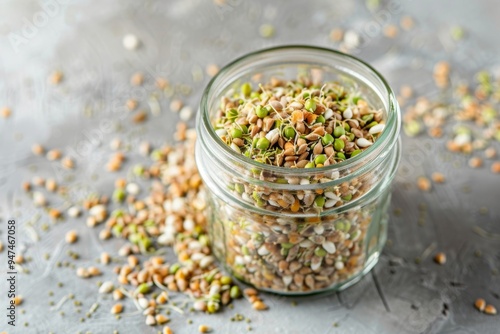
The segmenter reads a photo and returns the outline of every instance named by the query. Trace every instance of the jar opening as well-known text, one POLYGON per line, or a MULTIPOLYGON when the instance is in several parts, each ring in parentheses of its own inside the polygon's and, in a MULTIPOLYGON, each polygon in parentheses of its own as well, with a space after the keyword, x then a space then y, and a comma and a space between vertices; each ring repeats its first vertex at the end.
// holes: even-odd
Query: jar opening
POLYGON ((335 50, 311 46, 292 45, 270 48, 254 52, 239 58, 225 66, 208 84, 203 94, 200 107, 199 121, 211 141, 215 142, 217 153, 223 156, 222 159, 227 159, 231 161, 239 161, 249 168, 254 168, 273 173, 282 173, 302 175, 307 174, 313 175, 323 173, 342 172, 350 168, 357 169, 362 164, 374 159, 388 149, 392 149, 400 127, 400 116, 395 95, 385 79, 372 67, 360 59, 335 50), (385 110, 385 128, 374 144, 356 156, 328 166, 304 169, 281 167, 262 163, 238 153, 222 142, 213 128, 210 109, 221 95, 231 84, 260 66, 267 66, 274 57, 277 65, 281 62, 286 65, 293 64, 301 65, 311 63, 310 56, 316 57, 315 61, 321 60, 321 66, 332 68, 367 86, 380 100, 385 110), (357 66, 356 70, 346 67, 353 64, 357 66))

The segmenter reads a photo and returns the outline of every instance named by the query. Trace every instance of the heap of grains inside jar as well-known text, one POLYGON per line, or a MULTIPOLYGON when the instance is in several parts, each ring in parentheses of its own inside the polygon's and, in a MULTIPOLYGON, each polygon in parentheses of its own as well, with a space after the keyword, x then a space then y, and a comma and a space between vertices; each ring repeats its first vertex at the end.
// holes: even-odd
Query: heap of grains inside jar
MULTIPOLYGON (((221 104, 212 121, 216 133, 224 143, 237 153, 261 164, 281 167, 284 172, 294 169, 320 168, 334 165, 359 155, 375 143, 385 129, 385 111, 375 108, 356 88, 335 82, 320 83, 313 76, 290 81, 272 79, 267 83, 254 86, 250 83, 244 83, 237 91, 231 90, 221 98, 221 104)), ((259 215, 226 207, 221 200, 216 210, 219 214, 211 225, 224 226, 224 231, 214 234, 214 254, 222 254, 233 274, 256 287, 265 290, 302 292, 323 290, 348 279, 362 270, 365 260, 366 232, 377 205, 372 204, 335 215, 325 215, 305 218, 298 223, 296 219, 270 215, 263 218, 259 215)), ((319 191, 275 191, 253 185, 244 178, 234 177, 227 186, 233 193, 244 201, 272 212, 292 214, 315 213, 341 206, 362 196, 378 179, 378 175, 368 173, 362 177, 338 185, 326 186, 319 191)), ((263 173, 251 170, 252 176, 282 184, 307 185, 318 182, 325 183, 339 177, 334 175, 317 178, 306 175, 299 177, 276 176, 263 173)), ((253 308, 262 309, 262 305, 255 303, 253 308)))
POLYGON ((302 79, 291 81, 272 79, 270 82, 253 87, 251 83, 244 83, 237 93, 228 94, 221 99, 221 106, 214 121, 214 129, 221 139, 235 151, 260 163, 293 168, 317 168, 338 163, 355 156, 372 146, 385 128, 384 111, 375 109, 355 89, 333 82, 326 82, 322 84, 313 84, 312 80, 302 79))

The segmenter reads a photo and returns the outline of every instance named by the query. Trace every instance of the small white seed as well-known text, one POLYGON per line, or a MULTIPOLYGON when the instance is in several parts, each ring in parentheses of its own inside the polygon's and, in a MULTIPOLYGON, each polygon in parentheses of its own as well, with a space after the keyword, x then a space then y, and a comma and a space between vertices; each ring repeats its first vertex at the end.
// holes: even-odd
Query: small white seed
POLYGON ((231 143, 230 147, 236 152, 240 154, 241 152, 240 148, 234 143, 231 143))
POLYGON ((45 196, 40 192, 36 191, 34 192, 33 193, 33 201, 35 206, 41 207, 46 205, 47 203, 45 196))
POLYGON ((202 311, 202 312, 206 310, 207 306, 205 301, 199 300, 193 304, 193 308, 198 311, 202 311))
POLYGON ((313 271, 314 271, 318 270, 321 266, 322 260, 322 258, 314 256, 311 261, 311 266, 310 266, 313 271))
POLYGON ((192 108, 188 106, 185 106, 180 110, 179 115, 180 119, 186 122, 191 119, 193 113, 193 109, 192 108))
POLYGON ((130 50, 134 50, 138 48, 140 44, 140 41, 136 35, 132 34, 128 34, 123 37, 123 45, 125 49, 130 50))
POLYGON ((330 208, 334 206, 338 201, 339 200, 334 199, 330 199, 326 201, 324 207, 326 208, 330 208))
POLYGON ((335 245, 334 243, 329 241, 325 241, 324 243, 323 241, 322 247, 330 254, 331 254, 335 253, 336 249, 335 245))
POLYGON ((368 140, 365 138, 358 138, 356 142, 359 147, 364 148, 371 146, 373 143, 368 140))
POLYGON ((134 183, 130 183, 126 185, 126 190, 129 194, 134 195, 134 196, 139 194, 140 192, 140 188, 138 184, 134 183))
POLYGON ((223 136, 227 135, 227 131, 224 129, 218 129, 215 131, 216 133, 219 137, 223 137, 223 136))
POLYGON ((352 109, 351 108, 347 108, 343 113, 343 118, 346 119, 351 119, 353 115, 352 109))
POLYGON ((324 227, 323 224, 316 224, 318 225, 314 226, 314 232, 319 235, 322 235, 324 231, 324 227))
POLYGON ((113 283, 110 281, 106 281, 101 285, 99 289, 99 293, 103 294, 107 294, 112 292, 114 287, 113 283))
POLYGON ((262 256, 268 255, 270 253, 268 249, 267 249, 264 245, 260 247, 257 252, 258 252, 259 255, 262 256))
POLYGON ((353 49, 359 46, 361 39, 359 35, 356 31, 352 30, 349 30, 345 32, 344 37, 344 42, 345 46, 349 49, 353 49))
POLYGON ((385 124, 378 124, 370 128, 369 133, 372 134, 376 134, 380 133, 384 130, 385 126, 385 124))
POLYGON ((68 216, 72 217, 74 218, 79 216, 81 212, 79 207, 73 206, 68 209, 68 216))
POLYGON ((149 307, 149 301, 145 298, 139 298, 138 301, 139 306, 143 309, 145 309, 149 307))
POLYGON ((146 318, 146 319, 145 323, 150 326, 152 326, 156 325, 156 320, 154 316, 152 315, 148 315, 146 318))
POLYGON ((76 273, 78 277, 86 278, 90 277, 90 275, 87 270, 87 269, 81 267, 77 269, 76 273))
POLYGON ((214 258, 211 256, 205 256, 200 262, 199 264, 201 268, 205 268, 207 267, 214 262, 214 258))

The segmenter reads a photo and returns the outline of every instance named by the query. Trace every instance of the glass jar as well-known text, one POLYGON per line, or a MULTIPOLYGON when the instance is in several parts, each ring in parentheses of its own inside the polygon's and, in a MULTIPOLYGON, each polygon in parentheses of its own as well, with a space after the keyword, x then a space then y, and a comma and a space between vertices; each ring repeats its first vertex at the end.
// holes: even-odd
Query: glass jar
POLYGON ((261 290, 284 294, 300 294, 343 289, 355 283, 376 264, 387 237, 388 208, 390 201, 390 186, 399 162, 401 145, 399 140, 400 112, 394 93, 381 75, 367 64, 351 56, 333 50, 306 46, 286 46, 262 50, 245 56, 225 66, 206 88, 201 101, 197 122, 196 162, 207 189, 209 206, 208 220, 213 252, 221 263, 237 278, 261 290), (385 129, 374 144, 360 154, 337 164, 319 168, 288 168, 262 164, 235 152, 220 140, 212 125, 223 97, 246 81, 266 82, 272 78, 292 79, 302 76, 318 82, 335 81, 357 89, 366 101, 383 114, 385 129))

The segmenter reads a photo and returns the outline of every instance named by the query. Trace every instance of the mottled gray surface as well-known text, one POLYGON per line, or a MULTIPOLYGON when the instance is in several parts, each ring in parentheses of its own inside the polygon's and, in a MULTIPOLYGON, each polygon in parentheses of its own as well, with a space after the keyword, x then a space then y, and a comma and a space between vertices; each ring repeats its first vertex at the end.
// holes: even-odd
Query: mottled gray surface
MULTIPOLYGON (((432 64, 439 59, 450 59, 462 77, 470 78, 474 70, 494 64, 499 50, 499 6, 495 0, 485 1, 450 0, 432 1, 394 0, 396 10, 389 11, 386 3, 374 12, 369 12, 361 1, 254 1, 228 0, 221 8, 210 1, 65 1, 54 8, 47 22, 38 21, 39 27, 23 36, 22 27, 42 10, 38 1, 1 1, 0 28, 0 105, 10 105, 13 111, 11 119, 0 119, 0 239, 6 243, 6 219, 14 217, 18 223, 18 249, 34 259, 25 266, 32 273, 19 275, 17 290, 26 297, 22 307, 27 313, 18 315, 16 330, 8 329, 8 333, 73 333, 90 331, 94 333, 155 333, 127 301, 124 318, 117 322, 108 311, 113 301, 96 294, 96 279, 82 280, 75 277, 74 270, 54 267, 56 262, 68 260, 67 249, 79 250, 81 256, 78 265, 90 265, 102 250, 116 252, 122 241, 101 242, 97 237, 97 230, 89 230, 81 219, 51 225, 49 233, 40 232, 40 224, 49 221, 45 214, 33 224, 41 239, 33 242, 33 230, 25 228, 37 212, 18 185, 36 175, 62 180, 68 176, 49 161, 31 156, 30 147, 36 141, 50 148, 76 149, 78 170, 70 195, 75 201, 91 191, 110 189, 114 178, 102 169, 111 151, 107 144, 111 138, 120 137, 134 148, 142 137, 158 144, 171 137, 173 120, 179 117, 168 112, 168 98, 159 97, 163 113, 140 127, 130 125, 130 115, 122 106, 129 96, 137 97, 146 109, 151 88, 131 88, 127 78, 138 69, 149 75, 145 87, 152 87, 152 77, 165 76, 174 84, 186 84, 193 88, 191 96, 178 96, 195 107, 209 78, 194 83, 192 72, 203 71, 208 63, 224 64, 237 56, 262 47, 290 43, 301 43, 337 47, 327 38, 331 29, 338 26, 362 32, 365 42, 355 53, 378 68, 396 89, 403 83, 410 83, 421 95, 434 96, 438 94, 431 80, 432 64), (70 291, 82 302, 84 314, 95 301, 102 305, 92 319, 80 324, 71 301, 63 304, 64 317, 49 309, 48 300, 58 301, 70 291), (378 28, 386 22, 396 23, 406 13, 414 16, 418 25, 413 31, 401 33, 396 40, 385 39, 378 28), (124 50, 121 43, 125 33, 136 33, 144 44, 136 53, 124 50), (449 28, 457 23, 467 30, 467 40, 457 44, 450 39, 449 28), (56 68, 64 71, 65 81, 58 87, 47 85, 47 75, 56 68), (258 28, 261 23, 274 23, 277 35, 269 40, 259 37, 258 28), (69 229, 79 230, 81 237, 78 246, 67 246, 62 239, 69 229), (120 132, 108 132, 106 122, 123 125, 120 132), (47 252, 52 256, 47 262, 42 256, 47 252), (55 292, 54 297, 48 298, 48 289, 55 292), (64 282, 64 288, 57 288, 57 282, 64 282), (19 34, 14 42, 12 32, 19 34)), ((391 215, 388 246, 373 273, 342 293, 293 299, 269 295, 263 296, 271 310, 257 313, 245 301, 235 303, 235 308, 215 315, 174 316, 170 326, 178 333, 194 333, 201 322, 214 327, 217 333, 246 333, 246 324, 230 322, 229 318, 237 311, 249 316, 255 333, 500 333, 500 318, 477 313, 471 303, 480 295, 500 308, 500 241, 482 238, 472 232, 475 225, 499 233, 500 178, 483 169, 472 170, 466 167, 465 159, 444 153, 444 141, 425 138, 410 139, 403 135, 403 161, 394 185, 393 208, 402 208, 402 216, 391 215), (424 195, 414 185, 416 176, 442 171, 450 181, 424 195), (419 266, 413 261, 428 248, 445 251, 449 262, 443 267, 432 262, 432 253, 419 266), (419 225, 420 205, 426 205, 425 225, 419 225), (490 209, 486 214, 478 214, 481 206, 490 209), (186 325, 186 318, 194 319, 194 325, 186 325)), ((0 309, 4 310, 7 304, 5 279, 6 251, 0 253, 0 309)), ((0 314, 0 331, 7 328, 3 310, 0 314)), ((53 205, 63 208, 65 204, 53 198, 53 205)))

